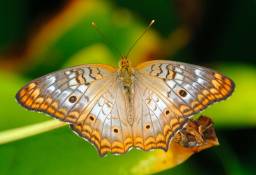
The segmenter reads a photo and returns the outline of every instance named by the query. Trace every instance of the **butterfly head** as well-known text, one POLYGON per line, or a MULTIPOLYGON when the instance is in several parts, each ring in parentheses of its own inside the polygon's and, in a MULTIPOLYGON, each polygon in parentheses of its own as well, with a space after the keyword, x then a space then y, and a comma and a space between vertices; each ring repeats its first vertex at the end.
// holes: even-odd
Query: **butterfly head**
POLYGON ((120 61, 119 66, 121 69, 126 69, 130 67, 130 64, 128 59, 126 58, 128 57, 122 57, 120 61))

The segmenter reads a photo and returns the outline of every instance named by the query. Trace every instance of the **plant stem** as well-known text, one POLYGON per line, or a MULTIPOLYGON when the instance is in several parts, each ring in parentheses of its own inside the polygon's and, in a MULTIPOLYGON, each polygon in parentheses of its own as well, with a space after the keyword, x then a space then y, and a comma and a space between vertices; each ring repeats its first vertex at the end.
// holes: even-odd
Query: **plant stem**
POLYGON ((52 130, 66 125, 66 123, 58 121, 59 120, 51 120, 44 122, 30 125, 18 128, 8 130, 0 132, 0 145, 15 141, 28 137, 35 135, 52 130))

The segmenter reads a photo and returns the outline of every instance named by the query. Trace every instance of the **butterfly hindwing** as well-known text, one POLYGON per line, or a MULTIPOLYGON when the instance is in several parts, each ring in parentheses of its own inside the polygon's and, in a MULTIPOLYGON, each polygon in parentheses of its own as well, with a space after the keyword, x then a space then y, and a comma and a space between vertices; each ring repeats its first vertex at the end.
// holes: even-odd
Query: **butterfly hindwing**
POLYGON ((120 154, 126 152, 129 148, 133 146, 133 140, 131 127, 127 124, 127 115, 125 107, 125 100, 118 82, 119 81, 115 79, 109 87, 105 87, 105 91, 102 95, 98 97, 97 101, 89 108, 81 113, 82 116, 80 121, 76 124, 72 124, 71 128, 82 137, 88 139, 97 149, 100 155, 103 156, 109 152, 116 154, 120 154))
MULTIPOLYGON (((135 109, 134 107, 135 113, 135 121, 133 125, 134 139, 134 145, 144 150, 147 150, 159 148, 167 151, 170 140, 179 130, 183 128, 186 123, 186 119, 182 115, 181 111, 178 111, 177 107, 172 104, 149 85, 147 85, 142 77, 137 76, 137 81, 135 81, 135 98, 134 103, 135 109)), ((157 82, 151 82, 156 84, 157 82)))

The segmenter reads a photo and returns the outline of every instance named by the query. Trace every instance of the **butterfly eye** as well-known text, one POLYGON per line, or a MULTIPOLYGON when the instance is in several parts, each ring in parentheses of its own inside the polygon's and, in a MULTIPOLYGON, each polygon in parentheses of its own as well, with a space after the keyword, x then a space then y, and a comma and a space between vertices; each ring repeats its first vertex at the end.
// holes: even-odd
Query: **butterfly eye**
POLYGON ((69 102, 72 103, 76 102, 77 98, 76 96, 72 96, 69 98, 69 102))
POLYGON ((116 128, 112 130, 115 132, 113 133, 118 133, 118 129, 116 128))
POLYGON ((187 93, 185 90, 181 90, 180 89, 179 94, 181 97, 186 97, 187 93))
POLYGON ((168 110, 166 110, 165 113, 167 115, 171 112, 168 110))
POLYGON ((146 129, 150 129, 150 125, 146 125, 146 129))

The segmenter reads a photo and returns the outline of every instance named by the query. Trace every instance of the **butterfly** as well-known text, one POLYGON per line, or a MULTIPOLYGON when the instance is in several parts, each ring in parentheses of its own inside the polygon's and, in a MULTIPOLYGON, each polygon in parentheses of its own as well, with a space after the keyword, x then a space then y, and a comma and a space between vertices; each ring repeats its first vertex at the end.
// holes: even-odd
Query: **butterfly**
POLYGON ((160 149, 167 151, 169 143, 176 135, 180 131, 188 124, 190 118, 195 114, 203 110, 211 104, 225 99, 231 95, 234 89, 234 82, 229 78, 213 70, 195 65, 173 61, 163 60, 155 60, 142 63, 135 67, 132 67, 127 57, 121 58, 119 68, 114 68, 110 66, 102 64, 87 64, 64 69, 46 75, 30 82, 18 91, 16 98, 21 105, 30 110, 43 112, 51 116, 70 124, 72 130, 80 136, 95 145, 100 155, 102 156, 108 153, 119 154, 124 153, 134 147, 139 148, 143 150, 160 149))

